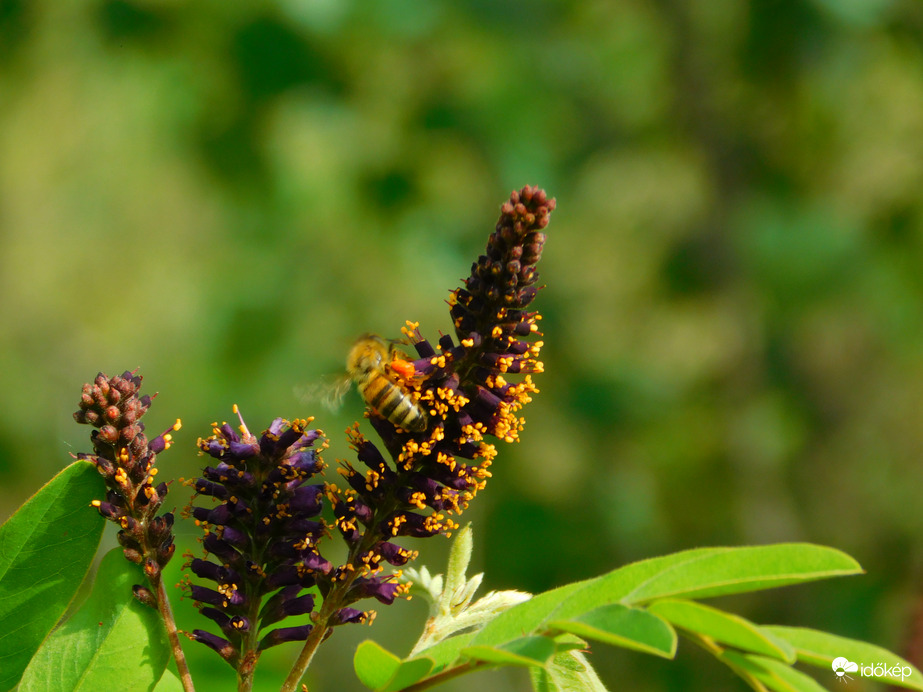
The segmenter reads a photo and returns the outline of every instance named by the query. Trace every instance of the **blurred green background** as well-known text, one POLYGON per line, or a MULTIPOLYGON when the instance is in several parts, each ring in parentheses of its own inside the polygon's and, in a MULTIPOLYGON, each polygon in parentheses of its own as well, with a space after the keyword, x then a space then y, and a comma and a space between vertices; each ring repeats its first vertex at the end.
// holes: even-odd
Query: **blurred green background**
MULTIPOLYGON (((719 603, 763 622, 816 626, 901 650, 913 605, 923 587, 923 424, 923 197, 923 5, 913 0, 585 0, 354 1, 0 0, 0 520, 89 443, 71 417, 83 381, 140 367, 148 392, 160 392, 145 422, 155 434, 181 416, 177 445, 160 458, 162 478, 196 474, 195 440, 238 403, 255 431, 275 417, 315 414, 332 441, 327 461, 349 454, 341 432, 363 407, 354 393, 337 416, 299 398, 295 391, 338 371, 349 342, 364 330, 396 337, 405 319, 415 319, 430 338, 452 329, 445 300, 481 251, 510 189, 537 183, 558 199, 541 267, 545 373, 521 443, 501 450, 490 486, 466 516, 475 522, 477 569, 487 570, 486 587, 538 591, 653 555, 700 545, 809 541, 837 546, 859 559, 869 575, 719 603)), ((686 643, 674 664, 600 647, 593 659, 611 687, 661 690, 745 689, 728 672, 686 643)), ((349 662, 355 642, 369 635, 404 653, 426 613, 416 600, 380 610, 374 628, 344 628, 322 649, 308 681, 311 690, 358 690, 349 662)), ((233 689, 233 676, 211 651, 187 646, 202 691, 233 689)), ((524 673, 488 673, 451 689, 526 690, 524 673)), ((294 645, 267 654, 262 690, 277 689, 294 645)), ((420 562, 441 569, 447 541, 424 541, 420 562)), ((170 498, 181 508, 189 494, 176 483, 170 498)), ((182 627, 201 626, 198 616, 183 615, 182 627)), ((187 530, 179 551, 196 546, 187 530)))

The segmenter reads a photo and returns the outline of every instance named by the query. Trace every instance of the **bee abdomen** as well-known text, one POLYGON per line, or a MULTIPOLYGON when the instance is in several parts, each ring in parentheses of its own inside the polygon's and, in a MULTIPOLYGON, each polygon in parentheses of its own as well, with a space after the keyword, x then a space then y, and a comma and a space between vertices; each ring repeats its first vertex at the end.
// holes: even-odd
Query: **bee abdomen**
POLYGON ((422 410, 413 402, 412 398, 397 385, 391 382, 384 375, 370 380, 363 389, 362 393, 367 402, 381 415, 392 423, 412 432, 420 432, 426 429, 426 417, 422 410))

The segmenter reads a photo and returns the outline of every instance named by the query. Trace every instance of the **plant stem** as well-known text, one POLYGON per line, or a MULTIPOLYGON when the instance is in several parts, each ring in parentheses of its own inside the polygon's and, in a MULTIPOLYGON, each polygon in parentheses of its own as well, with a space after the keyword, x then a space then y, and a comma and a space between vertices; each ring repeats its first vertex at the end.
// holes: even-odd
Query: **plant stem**
POLYGON ((180 642, 176 625, 173 614, 166 591, 164 587, 162 578, 158 578, 156 582, 157 600, 158 608, 165 627, 172 652, 183 687, 184 692, 196 692, 192 679, 180 642))
MULTIPOLYGON (((364 572, 360 567, 351 571, 347 578, 332 588, 325 597, 313 625, 302 650, 279 692, 295 692, 297 686, 309 666, 318 647, 325 639, 330 630, 328 624, 330 619, 340 608, 346 595, 353 583, 364 572)), ((377 533, 366 533, 361 541, 350 549, 346 564, 355 566, 358 556, 382 538, 377 533)), ((377 526, 380 517, 390 509, 393 500, 387 507, 379 508, 369 526, 377 526)))
MULTIPOLYGON (((251 627, 243 639, 241 645, 241 657, 237 668, 238 680, 238 692, 252 692, 255 669, 260 655, 257 627, 251 627)), ((248 618, 250 622, 254 623, 258 621, 262 598, 255 597, 250 599, 248 618)))
POLYGON ((237 670, 238 682, 238 692, 251 692, 253 685, 254 672, 258 656, 258 652, 251 652, 251 654, 244 656, 241 660, 237 670))
POLYGON ((344 597, 354 581, 360 575, 360 570, 354 570, 349 577, 328 593, 324 600, 313 627, 306 640, 304 646, 279 692, 295 692, 297 686, 309 666, 318 647, 324 640, 329 630, 328 621, 339 609, 344 597))
POLYGON ((319 621, 312 629, 298 658, 280 690, 280 692, 294 692, 298 684, 308 668, 319 645, 323 640, 327 629, 326 625, 321 625, 319 621))

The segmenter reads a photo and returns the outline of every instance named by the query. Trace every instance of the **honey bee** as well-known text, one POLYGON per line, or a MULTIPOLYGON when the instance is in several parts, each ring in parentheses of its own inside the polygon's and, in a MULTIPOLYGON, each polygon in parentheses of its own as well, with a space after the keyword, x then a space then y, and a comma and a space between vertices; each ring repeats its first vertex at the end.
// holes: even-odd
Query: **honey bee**
POLYGON ((414 367, 407 361, 396 357, 396 350, 385 339, 373 334, 364 334, 354 343, 346 359, 347 374, 369 406, 382 416, 395 425, 412 432, 423 432, 427 426, 427 416, 409 392, 397 381, 395 375, 405 380, 413 377, 414 367))

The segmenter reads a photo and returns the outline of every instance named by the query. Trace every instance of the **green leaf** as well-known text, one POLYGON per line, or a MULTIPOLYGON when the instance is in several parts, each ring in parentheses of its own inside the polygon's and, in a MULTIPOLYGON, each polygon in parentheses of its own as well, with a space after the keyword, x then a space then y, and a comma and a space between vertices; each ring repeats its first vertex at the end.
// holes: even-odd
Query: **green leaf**
POLYGON ((182 682, 174 672, 168 668, 166 670, 154 689, 154 692, 183 692, 182 682))
POLYGON ((807 628, 776 626, 764 626, 763 629, 788 642, 794 647, 799 661, 833 671, 832 664, 835 659, 843 657, 859 665, 859 670, 852 676, 870 677, 912 689, 923 690, 923 676, 919 670, 904 659, 879 646, 807 628), (863 670, 863 666, 880 667, 886 674, 880 675, 873 669, 866 675, 863 670))
POLYGON ((668 597, 703 598, 765 589, 837 576, 856 574, 863 572, 858 563, 845 553, 831 548, 809 544, 778 544, 774 545, 736 548, 704 555, 667 569, 638 585, 623 598, 624 602, 641 603, 655 599, 668 597))
POLYGON ((610 604, 568 620, 552 620, 547 625, 553 629, 574 634, 581 637, 636 650, 668 658, 675 656, 677 641, 676 633, 667 622, 643 609, 629 607, 619 604, 610 604))
POLYGON ((104 483, 92 463, 79 461, 68 466, 41 489, 0 528, 0 660, 0 690, 8 690, 16 684, 41 642, 62 616, 83 580, 97 550, 105 521, 89 504, 104 494, 104 483))
POLYGON ((427 657, 420 657, 404 661, 371 640, 366 640, 359 645, 354 656, 354 668, 361 682, 372 689, 385 692, 402 689, 417 682, 427 676, 433 668, 433 661, 427 657))
POLYGON ((20 692, 73 692, 117 689, 121 692, 147 692, 160 680, 171 655, 164 628, 157 611, 138 602, 132 594, 132 585, 146 581, 139 567, 125 560, 122 550, 117 547, 105 555, 96 576, 94 587, 88 599, 75 614, 49 636, 27 667, 19 687, 20 692))
POLYGON ((583 653, 576 651, 559 652, 544 668, 534 667, 529 669, 533 688, 537 692, 607 692, 605 687, 583 653))
POLYGON ((367 639, 358 646, 354 655, 354 668, 357 676, 362 683, 372 689, 381 689, 393 679, 401 664, 401 659, 385 649, 375 642, 367 639))
POLYGON ((861 567, 851 557, 835 549, 808 544, 779 544, 753 547, 701 549, 674 554, 668 562, 658 559, 633 564, 615 571, 584 587, 562 606, 562 614, 575 608, 587 609, 588 604, 598 605, 615 600, 630 604, 637 604, 668 597, 702 598, 758 590, 835 576, 861 573, 861 567))
POLYGON ((793 647, 782 639, 774 636, 760 627, 741 617, 693 601, 673 599, 667 599, 655 602, 648 607, 649 612, 656 614, 676 626, 711 638, 726 645, 780 659, 788 663, 794 663, 796 659, 793 647))
POLYGON ((718 658, 732 668, 735 672, 753 685, 751 678, 767 688, 776 692, 824 692, 824 688, 817 683, 813 678, 775 659, 751 654, 742 654, 736 651, 725 651, 718 658))
POLYGON ((421 680, 429 675, 433 668, 433 662, 425 656, 402 662, 398 670, 392 679, 383 690, 386 692, 390 692, 403 689, 421 680))
POLYGON ((518 666, 544 666, 549 659, 554 655, 556 648, 553 638, 535 636, 520 638, 496 647, 486 646, 474 646, 465 648, 462 652, 463 655, 474 660, 492 664, 518 666))

